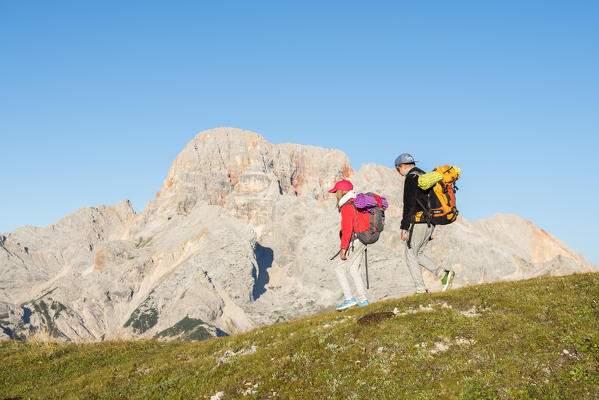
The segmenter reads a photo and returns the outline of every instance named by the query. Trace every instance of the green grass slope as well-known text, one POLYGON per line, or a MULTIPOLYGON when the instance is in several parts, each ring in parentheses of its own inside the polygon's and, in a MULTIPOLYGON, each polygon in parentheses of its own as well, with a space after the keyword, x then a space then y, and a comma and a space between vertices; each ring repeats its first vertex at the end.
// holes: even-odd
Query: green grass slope
POLYGON ((68 344, 4 342, 0 344, 0 398, 135 399, 285 398, 300 399, 599 399, 599 274, 582 274, 565 277, 536 279, 476 286, 447 292, 392 300, 340 313, 332 312, 294 321, 260 328, 244 334, 195 342, 164 342, 150 341, 68 344), (362 316, 386 311, 380 320, 371 316, 368 324, 358 323, 362 316))

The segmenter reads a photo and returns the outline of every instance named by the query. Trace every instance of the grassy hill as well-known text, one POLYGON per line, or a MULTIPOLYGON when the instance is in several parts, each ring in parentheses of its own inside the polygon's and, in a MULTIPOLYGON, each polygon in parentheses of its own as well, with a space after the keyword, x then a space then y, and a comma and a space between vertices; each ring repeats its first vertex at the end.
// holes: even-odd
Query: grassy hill
POLYGON ((260 328, 244 334, 198 342, 167 342, 149 341, 73 344, 0 342, 0 398, 132 399, 273 398, 316 399, 599 399, 599 273, 569 276, 475 286, 452 291, 386 301, 341 313, 331 312, 299 320, 260 328))

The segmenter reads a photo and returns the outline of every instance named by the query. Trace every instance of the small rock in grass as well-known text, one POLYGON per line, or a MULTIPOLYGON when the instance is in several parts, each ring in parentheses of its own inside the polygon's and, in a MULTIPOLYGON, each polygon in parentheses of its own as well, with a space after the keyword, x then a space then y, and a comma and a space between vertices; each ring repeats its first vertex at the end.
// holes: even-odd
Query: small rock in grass
POLYGON ((462 337, 456 337, 455 339, 455 343, 458 345, 471 345, 476 344, 476 340, 474 339, 469 339, 462 337))
POLYGON ((441 342, 437 342, 433 345, 436 346, 428 352, 431 354, 433 354, 445 352, 449 350, 449 345, 445 343, 441 342))

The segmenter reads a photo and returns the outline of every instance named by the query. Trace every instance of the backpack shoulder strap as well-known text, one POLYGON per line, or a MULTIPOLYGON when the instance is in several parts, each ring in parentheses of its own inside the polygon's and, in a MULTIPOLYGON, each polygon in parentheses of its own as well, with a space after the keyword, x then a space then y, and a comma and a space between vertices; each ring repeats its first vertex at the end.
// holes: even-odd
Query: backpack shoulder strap
MULTIPOLYGON (((347 205, 352 205, 354 208, 356 216, 356 220, 358 232, 359 232, 359 218, 357 206, 356 206, 354 201, 347 201, 342 207, 342 208, 346 206, 347 205)), ((355 233, 357 231, 354 231, 354 235, 355 233)))
POLYGON ((350 205, 357 209, 357 208, 354 201, 348 201, 342 205, 341 208, 345 207, 346 205, 350 205))
POLYGON ((375 194, 375 195, 372 196, 376 201, 379 207, 382 208, 383 206, 382 200, 380 196, 375 194))
POLYGON ((425 173, 424 172, 424 171, 416 167, 414 167, 409 171, 407 175, 410 175, 419 176, 425 173))

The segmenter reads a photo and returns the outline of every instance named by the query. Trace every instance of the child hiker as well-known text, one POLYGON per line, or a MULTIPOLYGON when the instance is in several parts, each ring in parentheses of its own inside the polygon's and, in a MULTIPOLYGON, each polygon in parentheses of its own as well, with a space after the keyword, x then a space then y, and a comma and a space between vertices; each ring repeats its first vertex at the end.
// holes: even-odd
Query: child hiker
POLYGON ((335 184, 334 188, 328 191, 334 193, 337 200, 337 208, 341 216, 340 244, 339 260, 336 266, 336 274, 340 285, 343 291, 344 299, 343 303, 335 308, 340 311, 353 306, 363 306, 368 305, 364 284, 359 272, 363 254, 367 247, 354 237, 358 224, 358 215, 363 215, 366 219, 360 222, 361 225, 368 226, 369 222, 369 213, 357 213, 354 204, 356 194, 353 190, 353 186, 351 182, 347 180, 341 180, 335 184), (346 274, 349 269, 357 291, 357 300, 353 295, 346 274))

